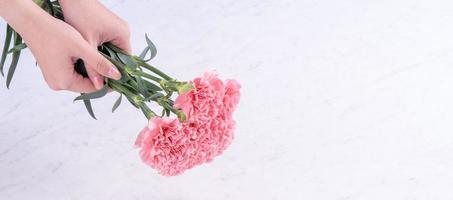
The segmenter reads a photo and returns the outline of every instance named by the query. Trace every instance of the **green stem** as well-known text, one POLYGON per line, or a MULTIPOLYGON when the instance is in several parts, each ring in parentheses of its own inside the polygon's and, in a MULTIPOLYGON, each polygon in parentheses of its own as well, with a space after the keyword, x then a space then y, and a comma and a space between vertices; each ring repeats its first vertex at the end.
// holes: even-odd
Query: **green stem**
POLYGON ((143 103, 139 106, 142 111, 147 118, 148 120, 157 115, 144 103, 143 103))
POLYGON ((141 71, 137 71, 133 73, 135 74, 133 75, 137 75, 142 77, 147 78, 154 81, 158 83, 160 83, 161 80, 163 80, 157 77, 146 73, 141 71))
POLYGON ((174 79, 167 75, 166 74, 155 67, 147 63, 141 59, 136 56, 133 56, 125 52, 121 49, 117 47, 110 43, 107 43, 106 46, 112 50, 118 53, 120 53, 130 57, 132 59, 138 62, 138 64, 147 69, 153 72, 158 75, 167 80, 172 80, 174 79))
POLYGON ((155 67, 150 65, 142 60, 137 60, 139 64, 140 65, 145 68, 153 72, 158 75, 167 80, 173 80, 173 78, 172 78, 161 71, 155 67))
MULTIPOLYGON (((125 52, 121 49, 117 47, 110 43, 107 43, 106 46, 112 50, 118 53, 120 53, 130 57, 131 59, 136 61, 141 66, 149 70, 167 80, 173 80, 173 78, 172 78, 166 74, 155 67, 147 63, 141 59, 136 56, 133 56, 125 52)), ((103 55, 107 57, 109 56, 103 55)), ((111 60, 110 57, 109 60, 111 60)))
POLYGON ((111 88, 116 91, 122 93, 128 97, 133 98, 138 95, 133 93, 127 88, 123 86, 122 85, 117 83, 113 80, 109 80, 109 82, 108 82, 111 88))

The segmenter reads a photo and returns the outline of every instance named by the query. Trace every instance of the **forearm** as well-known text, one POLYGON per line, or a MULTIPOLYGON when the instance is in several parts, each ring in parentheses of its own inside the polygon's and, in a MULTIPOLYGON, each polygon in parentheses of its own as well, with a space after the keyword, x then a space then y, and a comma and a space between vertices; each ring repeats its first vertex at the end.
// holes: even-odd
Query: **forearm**
POLYGON ((32 34, 43 24, 48 22, 53 19, 49 15, 38 6, 34 2, 30 0, 0 0, 0 16, 20 34, 23 36, 27 35, 32 34))

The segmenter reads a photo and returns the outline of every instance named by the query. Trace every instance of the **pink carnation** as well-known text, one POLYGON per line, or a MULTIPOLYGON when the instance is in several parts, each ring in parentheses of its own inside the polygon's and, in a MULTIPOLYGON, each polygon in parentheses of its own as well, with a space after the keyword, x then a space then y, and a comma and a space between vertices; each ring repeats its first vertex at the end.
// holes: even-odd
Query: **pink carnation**
POLYGON ((177 119, 172 120, 155 117, 149 121, 149 125, 143 129, 137 138, 135 146, 141 148, 140 155, 143 161, 152 167, 158 170, 162 175, 176 175, 185 170, 185 164, 188 160, 187 151, 190 148, 187 141, 190 137, 185 136, 183 131, 181 131, 181 125, 177 119))
POLYGON ((177 119, 171 120, 158 118, 154 118, 149 121, 149 125, 142 130, 136 141, 136 146, 141 148, 140 153, 142 160, 152 167, 158 170, 160 174, 170 176, 177 175, 188 169, 200 164, 211 161, 215 157, 221 154, 232 142, 234 135, 235 122, 231 117, 239 101, 240 95, 240 84, 233 80, 228 80, 225 84, 219 79, 215 73, 207 72, 203 76, 193 80, 194 89, 178 97, 175 102, 175 107, 182 108, 188 118, 184 123, 180 123, 177 119))
POLYGON ((240 85, 236 80, 228 80, 226 81, 225 90, 225 94, 223 100, 224 107, 231 115, 234 110, 235 110, 240 98, 240 91, 239 91, 241 86, 240 85))
POLYGON ((183 110, 189 118, 195 114, 200 116, 197 117, 209 117, 216 116, 219 110, 223 105, 222 101, 225 94, 225 88, 223 82, 219 79, 215 73, 211 72, 207 72, 201 77, 195 78, 192 82, 194 89, 186 93, 179 95, 174 104, 175 107, 183 109, 183 110))

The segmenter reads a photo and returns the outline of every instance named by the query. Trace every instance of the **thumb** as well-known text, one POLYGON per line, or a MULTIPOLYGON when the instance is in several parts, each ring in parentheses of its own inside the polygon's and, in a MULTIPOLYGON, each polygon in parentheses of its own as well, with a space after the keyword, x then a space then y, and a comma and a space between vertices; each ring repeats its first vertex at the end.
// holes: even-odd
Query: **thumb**
POLYGON ((113 79, 118 80, 121 78, 121 75, 117 68, 109 61, 105 58, 95 49, 91 47, 87 44, 81 51, 82 52, 81 56, 80 56, 85 63, 89 66, 93 68, 93 70, 102 75, 113 79))

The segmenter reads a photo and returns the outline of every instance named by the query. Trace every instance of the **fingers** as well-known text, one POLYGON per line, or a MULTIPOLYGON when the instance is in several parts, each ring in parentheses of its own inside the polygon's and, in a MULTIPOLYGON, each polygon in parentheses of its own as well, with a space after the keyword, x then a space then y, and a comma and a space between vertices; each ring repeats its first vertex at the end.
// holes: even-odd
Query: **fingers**
POLYGON ((131 53, 131 47, 130 43, 129 36, 125 37, 119 37, 111 41, 111 43, 127 52, 127 53, 131 53))
POLYGON ((88 76, 91 81, 97 90, 102 88, 104 84, 104 80, 103 76, 102 76, 94 70, 89 65, 86 69, 88 74, 88 76))
POLYGON ((50 77, 50 78, 45 77, 45 79, 49 87, 54 91, 67 90, 80 93, 86 93, 93 92, 97 90, 94 86, 90 79, 86 78, 83 77, 76 72, 72 72, 72 74, 71 75, 69 71, 70 76, 59 76, 58 78, 54 78, 50 77))
POLYGON ((93 84, 88 78, 84 78, 80 75, 75 72, 74 73, 72 76, 68 85, 68 88, 65 89, 68 90, 80 93, 88 93, 93 92, 97 90, 93 84))
POLYGON ((127 52, 127 53, 131 53, 130 36, 130 31, 128 23, 120 19, 121 25, 120 25, 116 35, 113 38, 113 40, 111 40, 111 43, 127 52))
POLYGON ((97 49, 94 49, 87 44, 80 49, 81 57, 89 68, 90 68, 101 75, 117 80, 121 79, 121 75, 120 73, 115 66, 111 63, 98 52, 97 49))
MULTIPOLYGON (((100 89, 103 87, 104 83, 104 77, 100 75, 97 71, 95 71, 93 66, 87 65, 86 66, 86 70, 89 78, 92 82, 94 84, 95 88, 99 90, 100 89)), ((97 44, 94 42, 90 42, 90 45, 93 47, 91 48, 97 49, 97 44)))

